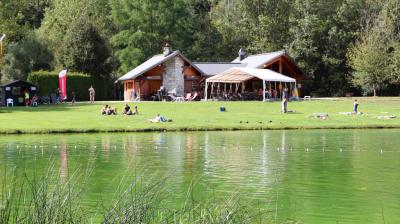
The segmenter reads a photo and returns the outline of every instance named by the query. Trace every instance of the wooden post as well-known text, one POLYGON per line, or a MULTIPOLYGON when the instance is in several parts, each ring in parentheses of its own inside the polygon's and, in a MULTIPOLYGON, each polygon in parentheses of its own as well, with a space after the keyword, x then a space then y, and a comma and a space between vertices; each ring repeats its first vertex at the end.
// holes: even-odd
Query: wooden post
POLYGON ((139 83, 139 90, 138 91, 139 101, 141 101, 141 84, 142 80, 140 80, 139 83))

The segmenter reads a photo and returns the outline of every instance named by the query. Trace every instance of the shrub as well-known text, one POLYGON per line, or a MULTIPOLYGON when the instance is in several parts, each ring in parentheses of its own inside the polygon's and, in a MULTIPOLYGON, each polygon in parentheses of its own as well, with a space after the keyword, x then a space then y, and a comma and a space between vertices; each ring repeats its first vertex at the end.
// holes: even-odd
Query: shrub
MULTIPOLYGON (((67 77, 67 96, 70 100, 71 93, 74 91, 76 95, 77 101, 89 100, 88 88, 92 85, 95 89, 96 93, 96 100, 108 100, 113 99, 113 84, 112 80, 105 78, 95 77, 82 73, 68 72, 67 77)), ((53 72, 45 71, 36 71, 29 74, 27 80, 32 83, 38 86, 38 94, 41 96, 46 96, 56 92, 55 91, 58 87, 58 72, 54 71, 53 72)))

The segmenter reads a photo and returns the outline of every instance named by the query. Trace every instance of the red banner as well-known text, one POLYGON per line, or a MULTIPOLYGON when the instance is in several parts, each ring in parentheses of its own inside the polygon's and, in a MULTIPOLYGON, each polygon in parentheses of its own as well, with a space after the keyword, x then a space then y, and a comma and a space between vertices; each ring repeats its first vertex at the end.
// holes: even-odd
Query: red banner
POLYGON ((66 100, 67 96, 66 84, 67 82, 67 70, 62 70, 59 74, 59 88, 60 96, 60 100, 66 100))

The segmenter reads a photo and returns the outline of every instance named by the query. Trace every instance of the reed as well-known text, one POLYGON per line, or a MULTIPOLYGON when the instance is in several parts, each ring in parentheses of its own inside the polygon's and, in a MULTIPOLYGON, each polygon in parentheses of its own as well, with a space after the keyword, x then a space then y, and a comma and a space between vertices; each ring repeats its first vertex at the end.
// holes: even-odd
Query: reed
MULTIPOLYGON (((196 201, 193 196, 193 184, 188 188, 185 203, 177 208, 171 208, 168 203, 171 190, 166 187, 167 177, 160 181, 156 181, 152 184, 143 185, 139 180, 135 180, 127 186, 118 188, 111 205, 100 205, 104 209, 99 212, 102 217, 97 221, 104 224, 123 223, 223 223, 263 223, 267 214, 261 213, 249 206, 241 204, 239 195, 235 194, 222 200, 216 198, 203 201, 196 201)), ((66 179, 60 178, 54 166, 50 166, 45 174, 41 175, 25 176, 20 179, 14 171, 10 178, 5 180, 2 189, 0 205, 0 223, 5 224, 17 223, 22 224, 43 224, 52 223, 59 224, 91 223, 93 213, 89 212, 87 207, 83 206, 83 196, 85 191, 86 181, 90 171, 77 170, 66 179)))

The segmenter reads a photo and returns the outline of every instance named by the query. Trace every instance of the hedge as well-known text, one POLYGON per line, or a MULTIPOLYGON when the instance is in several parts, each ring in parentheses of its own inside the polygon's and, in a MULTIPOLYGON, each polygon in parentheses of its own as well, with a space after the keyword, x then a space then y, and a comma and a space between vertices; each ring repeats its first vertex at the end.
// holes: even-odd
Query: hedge
MULTIPOLYGON (((76 95, 77 101, 84 101, 89 100, 88 89, 92 84, 96 92, 96 100, 109 100, 113 99, 113 84, 112 80, 104 78, 93 77, 89 75, 81 73, 67 72, 67 96, 69 100, 73 91, 74 91, 76 95)), ((55 93, 58 86, 58 72, 40 71, 34 71, 28 75, 28 81, 38 86, 38 92, 39 96, 48 96, 53 93, 55 93)))

